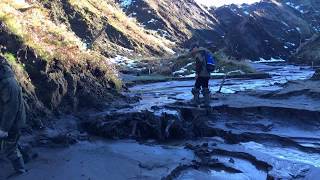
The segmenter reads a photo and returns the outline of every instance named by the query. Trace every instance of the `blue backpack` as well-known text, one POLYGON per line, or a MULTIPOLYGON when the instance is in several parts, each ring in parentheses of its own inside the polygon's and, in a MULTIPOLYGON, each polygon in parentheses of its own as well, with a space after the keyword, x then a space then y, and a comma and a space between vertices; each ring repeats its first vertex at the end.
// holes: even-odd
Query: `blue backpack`
POLYGON ((207 51, 203 51, 203 54, 201 54, 205 57, 206 63, 206 67, 208 72, 210 73, 214 71, 215 69, 216 61, 214 57, 208 52, 207 51))

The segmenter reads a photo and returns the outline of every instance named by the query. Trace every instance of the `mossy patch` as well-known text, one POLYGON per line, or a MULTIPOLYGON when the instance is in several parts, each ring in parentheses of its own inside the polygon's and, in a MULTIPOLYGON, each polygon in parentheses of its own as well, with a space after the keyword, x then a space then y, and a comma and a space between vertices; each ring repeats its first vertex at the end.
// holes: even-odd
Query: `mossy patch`
POLYGON ((20 71, 24 71, 24 66, 21 64, 17 62, 17 59, 15 55, 9 52, 6 52, 2 54, 3 58, 4 56, 5 58, 9 64, 15 68, 15 69, 20 71))

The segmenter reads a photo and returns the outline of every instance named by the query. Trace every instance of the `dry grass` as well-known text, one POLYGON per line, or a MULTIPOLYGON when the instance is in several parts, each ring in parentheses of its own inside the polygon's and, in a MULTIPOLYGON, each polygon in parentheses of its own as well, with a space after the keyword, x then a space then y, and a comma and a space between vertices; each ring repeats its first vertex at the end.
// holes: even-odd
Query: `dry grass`
POLYGON ((214 54, 217 60, 217 70, 220 72, 226 73, 228 72, 240 70, 245 73, 253 73, 257 72, 246 63, 247 62, 237 60, 233 58, 228 56, 221 50, 222 51, 219 51, 214 54))
POLYGON ((149 31, 140 26, 134 18, 130 18, 123 12, 121 8, 117 6, 113 0, 106 0, 102 1, 98 0, 69 0, 69 3, 80 13, 84 20, 98 31, 103 28, 105 21, 112 26, 117 30, 122 33, 131 40, 137 42, 136 50, 141 51, 139 52, 145 51, 144 45, 149 45, 160 51, 168 53, 171 52, 167 49, 174 46, 175 44, 166 39, 161 37, 153 31, 149 31))

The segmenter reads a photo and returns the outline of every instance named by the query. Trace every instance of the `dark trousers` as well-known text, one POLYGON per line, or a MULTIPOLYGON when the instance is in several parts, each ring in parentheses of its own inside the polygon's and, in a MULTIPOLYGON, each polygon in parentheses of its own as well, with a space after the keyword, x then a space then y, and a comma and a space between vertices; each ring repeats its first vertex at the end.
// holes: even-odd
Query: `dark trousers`
POLYGON ((22 157, 22 155, 18 147, 18 141, 20 137, 20 135, 18 134, 11 134, 13 135, 9 135, 9 137, 5 139, 0 139, 0 154, 5 155, 10 161, 14 161, 22 157))
POLYGON ((198 77, 196 80, 195 84, 195 88, 198 89, 202 89, 200 88, 204 89, 209 87, 209 83, 210 77, 198 77))

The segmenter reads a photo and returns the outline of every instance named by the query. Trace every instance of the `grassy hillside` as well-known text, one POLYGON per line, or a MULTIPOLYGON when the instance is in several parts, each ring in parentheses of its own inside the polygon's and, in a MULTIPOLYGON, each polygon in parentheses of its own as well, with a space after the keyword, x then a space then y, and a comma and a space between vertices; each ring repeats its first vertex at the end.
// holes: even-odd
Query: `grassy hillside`
MULTIPOLYGON (((142 0, 138 1, 132 1, 123 6, 123 8, 127 15, 136 18, 138 22, 148 29, 155 31, 165 37, 181 45, 189 46, 187 42, 191 39, 194 39, 206 41, 211 41, 214 39, 219 39, 222 34, 221 29, 219 26, 219 23, 212 14, 192 0, 174 0, 176 1, 168 0, 142 0)), ((122 0, 116 0, 122 2, 122 0)))
POLYGON ((1 55, 5 57, 13 68, 24 90, 29 107, 29 113, 34 114, 46 111, 47 112, 60 110, 67 111, 72 111, 78 108, 92 105, 109 100, 117 95, 116 90, 120 90, 122 84, 118 77, 118 73, 114 66, 99 51, 88 49, 86 44, 64 23, 57 23, 52 19, 50 11, 39 3, 27 4, 29 3, 20 3, 10 0, 4 0, 0 2, 0 32, 0 39, 1 55))
POLYGON ((97 50, 102 52, 108 56, 113 56, 117 54, 122 54, 127 56, 131 54, 154 55, 161 55, 173 53, 171 49, 175 45, 168 40, 159 36, 156 32, 146 30, 133 18, 129 18, 122 10, 117 3, 112 0, 106 0, 102 1, 96 0, 53 0, 51 1, 39 1, 51 12, 53 12, 52 19, 56 20, 68 25, 71 30, 85 42, 86 42, 88 46, 92 46, 97 50), (61 19, 60 17, 66 17, 61 19))
POLYGON ((292 55, 291 61, 297 62, 302 64, 313 65, 320 65, 320 35, 314 35, 309 41, 303 44, 297 49, 296 53, 292 55))

